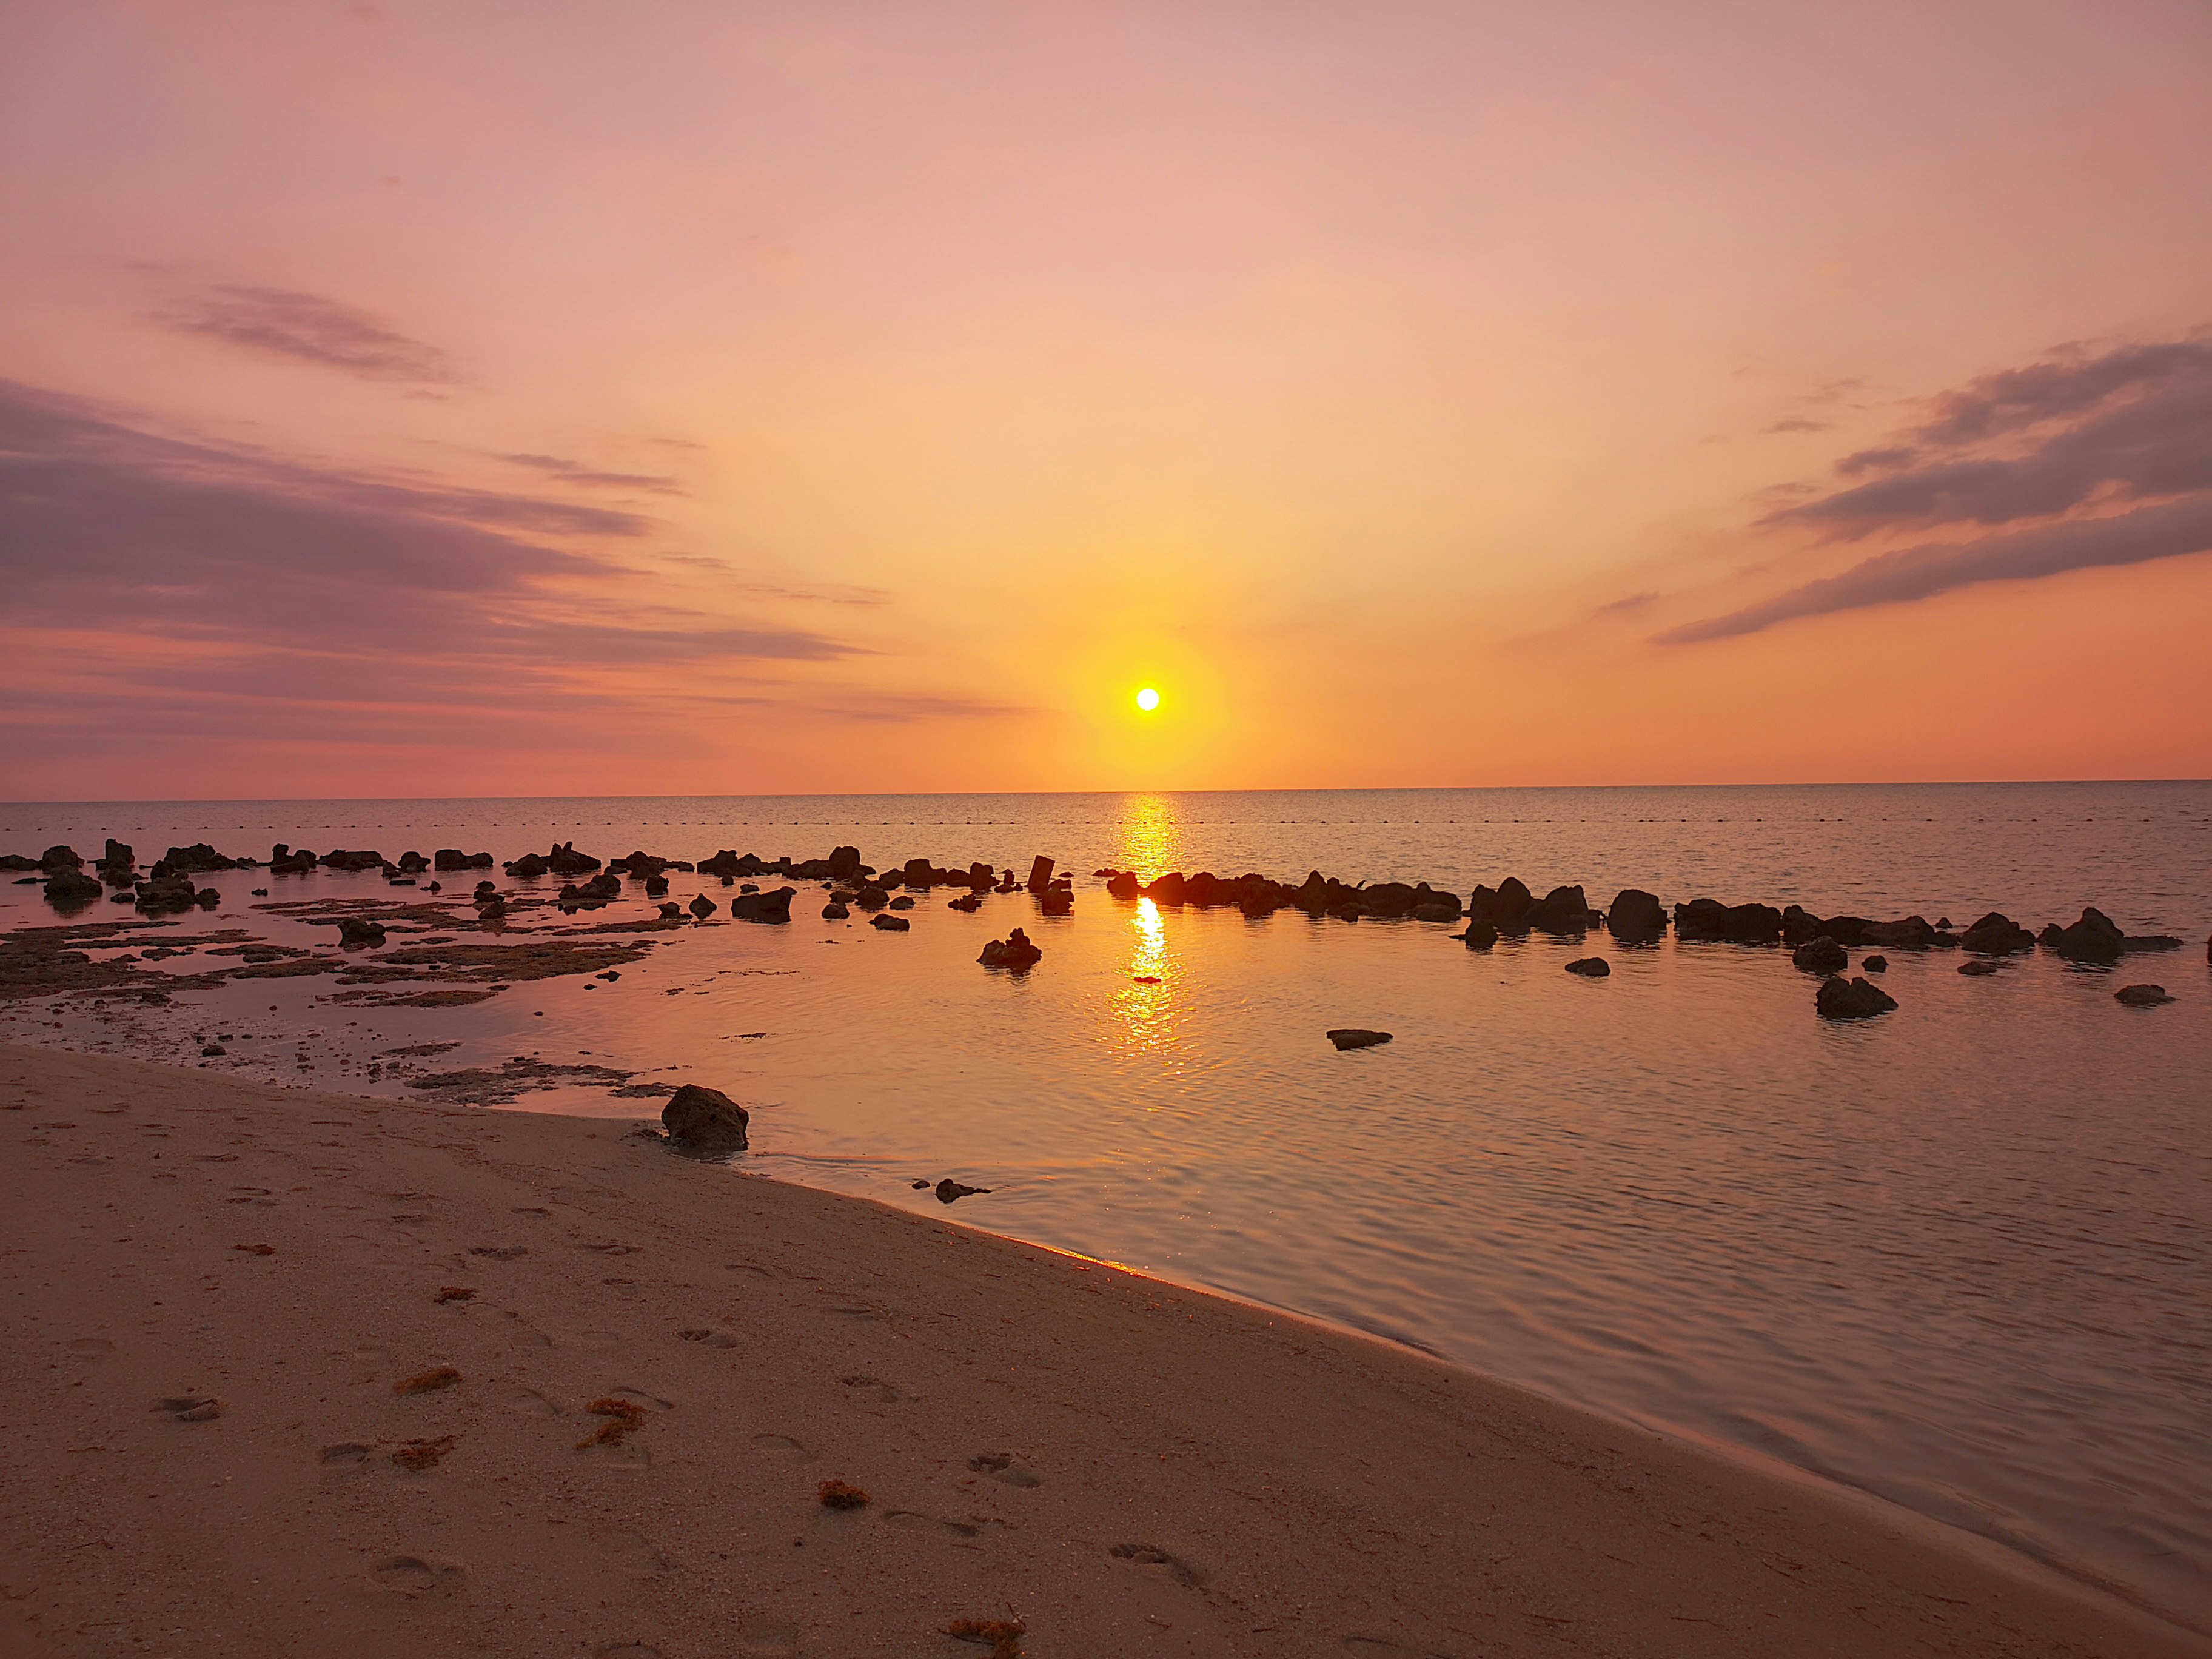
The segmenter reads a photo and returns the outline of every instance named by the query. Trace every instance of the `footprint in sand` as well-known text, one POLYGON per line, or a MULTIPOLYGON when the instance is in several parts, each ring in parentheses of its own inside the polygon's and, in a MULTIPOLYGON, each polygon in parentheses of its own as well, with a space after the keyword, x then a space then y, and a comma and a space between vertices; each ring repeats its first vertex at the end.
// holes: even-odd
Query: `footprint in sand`
POLYGON ((96 1337, 82 1337, 71 1340, 65 1344, 68 1353, 76 1358, 89 1360, 107 1357, 114 1352, 114 1344, 110 1340, 96 1337))
POLYGON ((1452 1656, 1435 1650, 1413 1649, 1387 1639, 1353 1635, 1342 1638, 1342 1645, 1349 1652, 1366 1659, 1385 1659, 1385 1656, 1406 1655, 1408 1659, 1453 1659, 1452 1656))
POLYGON ((739 1339, 729 1332, 707 1328, 689 1328, 678 1330, 679 1340, 688 1342, 726 1349, 734 1348, 739 1346, 739 1339))
POLYGON ((1112 1547, 1109 1554, 1118 1559, 1126 1560, 1140 1566, 1161 1568, 1185 1588, 1202 1588, 1207 1581, 1207 1574, 1188 1560, 1155 1545, 1146 1543, 1120 1543, 1112 1547))
POLYGON ((337 1443, 324 1446, 319 1455, 319 1460, 323 1465, 356 1466, 363 1463, 371 1454, 372 1447, 363 1443, 337 1443))
POLYGON ((434 1562, 413 1555, 395 1555, 383 1559, 370 1571, 371 1580, 379 1585, 414 1597, 454 1587, 465 1575, 465 1567, 455 1561, 434 1562))
POLYGON ((543 1393, 521 1384, 508 1382, 495 1385, 494 1397, 510 1409, 528 1415, 551 1418, 563 1415, 562 1407, 543 1393))
POLYGON ((665 1659, 661 1650, 650 1644, 636 1642, 622 1642, 597 1645, 590 1650, 592 1659, 665 1659))
POLYGON ((796 1626, 770 1618, 754 1618, 741 1623, 736 1632, 736 1652, 744 1659, 796 1659, 800 1651, 800 1638, 796 1626))
POLYGON ((1006 1484, 1021 1488, 1036 1488, 1042 1484, 1042 1478, 1017 1461, 1012 1453, 1001 1453, 977 1455, 969 1460, 968 1466, 971 1470, 986 1474, 1006 1484))
POLYGON ((899 1402, 906 1397, 895 1387, 874 1376, 867 1375, 848 1375, 840 1379, 842 1386, 854 1392, 854 1397, 878 1401, 888 1404, 899 1402))
POLYGON ((756 1451, 769 1455, 801 1459, 809 1456, 807 1450, 799 1441, 784 1435, 771 1433, 759 1433, 752 1437, 751 1443, 756 1451))
POLYGON ((890 1510, 884 1516, 884 1524, 905 1531, 927 1534, 949 1533, 962 1538, 971 1539, 977 1536, 980 1529, 975 1526, 919 1512, 906 1510, 890 1510))

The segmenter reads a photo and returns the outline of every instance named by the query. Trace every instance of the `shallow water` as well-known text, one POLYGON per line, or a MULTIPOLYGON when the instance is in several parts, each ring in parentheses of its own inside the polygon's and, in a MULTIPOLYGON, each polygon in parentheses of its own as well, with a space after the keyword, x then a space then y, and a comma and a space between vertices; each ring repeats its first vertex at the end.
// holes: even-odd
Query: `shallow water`
MULTIPOLYGON (((347 1089, 404 1093, 376 1055, 426 1039, 459 1042, 438 1066, 582 1057, 723 1087, 752 1108, 755 1168, 944 1213, 912 1181, 950 1175, 988 1188, 954 1218, 1358 1327, 1616 1416, 1769 1455, 2001 1540, 2203 1626, 2212 1625, 2212 1094, 2203 1080, 2212 1043, 2212 785, 2158 785, 0 807, 0 848, 131 840, 146 862, 174 840, 266 855, 270 842, 518 852, 571 837, 592 853, 819 854, 850 841, 872 861, 1016 865, 1044 850, 1078 874, 1077 915, 1042 920, 1025 896, 995 897, 972 917, 923 897, 905 936, 819 921, 805 884, 789 928, 720 923, 672 933, 616 982, 548 980, 465 1009, 339 1008, 328 979, 254 981, 102 1020, 75 1003, 0 1006, 0 1035, 198 1063, 195 1030, 230 1033, 224 1067, 347 1089), (2097 902, 2130 931, 2181 933, 2184 951, 2081 969, 2040 952, 1984 980, 1960 977, 1958 953, 1888 951, 1895 1014, 1839 1028, 1812 1016, 1813 982, 1773 949, 1534 939, 1471 954, 1438 927, 1116 904, 1087 875, 1099 865, 1368 879, 1583 881, 1600 905, 1619 887, 1964 922, 1995 907, 2035 927, 2097 902), (975 966, 980 945, 1018 923, 1047 952, 1036 973, 1011 978, 975 966), (1347 1023, 1395 1031, 1388 1047, 1338 1054, 1319 1034, 1347 1023), (2111 991, 2146 979, 2180 1000, 2131 1012, 2111 991), (1560 971, 1591 952, 1615 968, 1596 983, 1560 971)), ((223 915, 282 941, 329 943, 330 932, 252 910, 248 895, 394 896, 374 876, 289 879, 222 875, 223 915)), ((522 1097, 522 1106, 641 1116, 653 1105, 574 1089, 522 1097)), ((32 888, 0 887, 9 926, 50 917, 32 888)))

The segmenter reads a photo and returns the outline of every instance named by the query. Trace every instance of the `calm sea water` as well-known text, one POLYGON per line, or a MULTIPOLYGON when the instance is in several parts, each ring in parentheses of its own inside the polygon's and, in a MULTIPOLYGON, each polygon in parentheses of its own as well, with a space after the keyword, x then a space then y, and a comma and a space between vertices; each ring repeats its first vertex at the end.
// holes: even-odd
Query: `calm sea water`
MULTIPOLYGON (((222 1026, 237 1070, 373 1093, 404 1092, 367 1067, 392 1046, 458 1040, 441 1066, 584 1057, 724 1088, 752 1108, 756 1169, 944 1214, 912 1182, 949 1175, 989 1188, 952 1218, 1345 1323, 1624 1419, 1774 1458, 1987 1535, 2204 1628, 2212 1624, 2212 784, 0 805, 0 848, 132 840, 144 860, 188 839, 266 857, 270 843, 519 853, 562 838, 597 854, 817 855, 853 842, 870 861, 1016 866, 1044 851, 1079 876, 1075 916, 1039 919, 1027 896, 995 897, 972 917, 921 899, 905 936, 818 920, 806 889, 787 929, 726 923, 684 931, 614 983, 546 981, 462 1010, 341 1009, 327 981, 252 981, 164 1011, 99 1020, 67 1004, 0 1006, 0 1035, 199 1064, 192 1031, 222 1026), (1583 882, 1601 905, 1618 887, 1966 922, 1996 908, 2034 927, 2097 902, 2130 931, 2180 933, 2185 950, 2087 969, 2039 953, 1984 980, 1960 976, 1957 953, 1889 952, 1895 1014, 1840 1028, 1813 1016, 1813 982, 1772 949, 1533 939, 1471 954, 1435 925, 1269 919, 1113 902, 1087 875, 1097 866, 1377 880, 1583 882), (977 950, 1018 924, 1047 952, 1025 979, 981 970, 977 950), (1393 1030, 1389 1046, 1340 1055, 1320 1033, 1341 1024, 1393 1030), (2112 989, 2148 979, 2179 999, 2153 1011, 2120 1008, 2112 989), (1596 983, 1560 971, 1593 951, 1615 969, 1596 983)), ((327 944, 331 934, 258 913, 236 874, 220 917, 284 942, 327 944)), ((531 1108, 639 1115, 641 1104, 575 1090, 525 1097, 531 1108)), ((389 896, 374 875, 288 882, 280 896, 389 896)), ((0 887, 8 926, 50 918, 33 888, 0 887)))

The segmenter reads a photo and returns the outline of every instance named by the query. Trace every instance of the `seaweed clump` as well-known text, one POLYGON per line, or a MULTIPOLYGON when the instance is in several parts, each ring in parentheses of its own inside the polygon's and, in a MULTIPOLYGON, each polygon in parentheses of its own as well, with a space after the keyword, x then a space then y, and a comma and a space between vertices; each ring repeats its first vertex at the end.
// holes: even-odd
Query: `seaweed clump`
POLYGON ((600 1444, 616 1445, 642 1425, 646 1415, 644 1408, 631 1401, 617 1396, 605 1396, 592 1401, 586 1410, 605 1419, 593 1432, 576 1443, 579 1451, 600 1444))
POLYGON ((393 1462, 410 1470, 422 1471, 434 1467, 454 1448, 454 1436, 448 1435, 431 1439, 409 1440, 393 1450, 392 1456, 393 1462))
POLYGON ((462 1381, 461 1374, 452 1366, 440 1366, 394 1383, 392 1391, 398 1395, 405 1396, 441 1390, 454 1386, 462 1381))
POLYGON ((871 1501, 870 1495, 863 1489, 837 1478, 821 1481, 818 1486, 819 1500, 824 1507, 837 1510, 852 1510, 864 1507, 871 1501))
POLYGON ((990 1644, 993 1659, 1020 1659, 1022 1638, 1026 1632, 1025 1624, 1020 1620, 982 1620, 957 1618, 943 1627, 943 1633, 965 1641, 990 1644))

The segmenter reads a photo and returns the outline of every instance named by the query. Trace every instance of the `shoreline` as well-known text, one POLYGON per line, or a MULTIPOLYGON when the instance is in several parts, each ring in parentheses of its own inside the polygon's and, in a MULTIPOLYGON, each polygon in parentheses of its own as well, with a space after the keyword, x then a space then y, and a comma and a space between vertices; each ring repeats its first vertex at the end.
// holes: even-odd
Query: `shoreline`
POLYGON ((951 1620, 1023 1618, 1027 1653, 2207 1654, 2212 1641, 2004 1548, 1854 1491, 1562 1406, 1382 1340, 850 1196, 698 1164, 600 1121, 460 1109, 267 1085, 64 1050, 0 1046, 0 1127, 12 1145, 4 1229, 19 1457, 5 1468, 0 1631, 36 1633, 30 1652, 118 1651, 117 1628, 167 1654, 294 1650, 343 1622, 352 1652, 830 1653, 983 1651, 940 1633, 951 1620), (611 1397, 641 1413, 635 1433, 577 1451, 611 1397), (843 1514, 815 1501, 823 1479, 856 1482, 874 1501, 843 1514), (462 1373, 453 1387, 396 1397, 392 1384, 442 1364, 462 1373), (204 1393, 225 1403, 211 1421, 149 1408, 204 1393), (415 1472, 390 1454, 451 1435, 452 1445, 415 1472))

